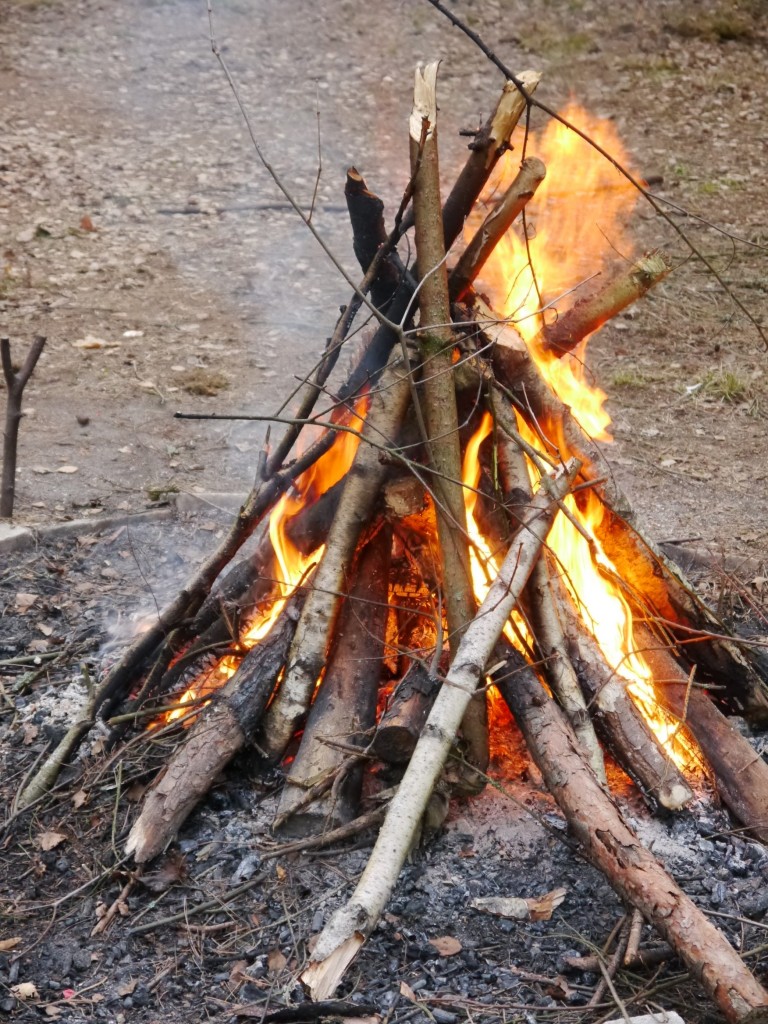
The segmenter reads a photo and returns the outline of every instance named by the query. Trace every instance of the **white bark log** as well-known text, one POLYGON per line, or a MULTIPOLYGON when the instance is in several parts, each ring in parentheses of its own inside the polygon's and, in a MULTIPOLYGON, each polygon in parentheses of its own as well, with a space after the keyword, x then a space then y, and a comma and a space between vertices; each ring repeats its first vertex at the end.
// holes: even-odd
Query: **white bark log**
POLYGON ((477 614, 468 627, 419 740, 402 781, 390 805, 369 861, 349 902, 338 910, 318 937, 311 962, 301 976, 314 1000, 328 999, 335 991, 350 963, 375 926, 394 887, 466 709, 484 673, 485 666, 536 561, 555 514, 557 502, 566 495, 580 465, 574 459, 553 478, 546 478, 498 574, 477 614))

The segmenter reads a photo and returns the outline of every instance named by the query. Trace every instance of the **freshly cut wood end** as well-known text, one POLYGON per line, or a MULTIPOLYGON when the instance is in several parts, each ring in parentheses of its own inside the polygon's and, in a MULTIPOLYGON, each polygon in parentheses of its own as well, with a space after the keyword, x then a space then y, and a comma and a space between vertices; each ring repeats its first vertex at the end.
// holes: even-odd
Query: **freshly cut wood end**
MULTIPOLYGON (((498 142, 505 142, 519 119, 525 107, 525 99, 515 83, 509 79, 505 84, 502 95, 492 119, 490 136, 498 142)), ((541 73, 533 70, 526 70, 515 75, 528 93, 532 95, 541 79, 541 73)))
POLYGON ((364 937, 359 931, 344 941, 326 957, 321 961, 312 961, 300 977, 302 981, 308 989, 311 999, 316 1002, 332 998, 347 968, 361 947, 364 941, 364 937))
POLYGON ((425 65, 418 65, 415 71, 414 94, 414 101, 409 123, 409 133, 411 138, 417 142, 421 141, 423 120, 428 119, 429 127, 426 138, 431 138, 435 133, 437 114, 436 83, 437 73, 440 61, 436 60, 425 65))

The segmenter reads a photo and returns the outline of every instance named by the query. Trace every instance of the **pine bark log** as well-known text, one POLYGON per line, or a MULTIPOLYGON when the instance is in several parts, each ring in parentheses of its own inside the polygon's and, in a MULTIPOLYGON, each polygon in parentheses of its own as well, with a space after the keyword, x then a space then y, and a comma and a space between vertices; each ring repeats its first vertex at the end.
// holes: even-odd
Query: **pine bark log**
POLYGON ((638 624, 635 628, 635 639, 642 654, 651 667, 656 692, 660 695, 662 703, 694 737, 711 769, 721 798, 736 819, 763 842, 768 842, 768 765, 747 740, 715 705, 704 690, 692 681, 662 641, 656 639, 647 627, 638 624))
POLYGON ((731 1024, 763 1024, 768 1018, 768 993, 752 975, 723 935, 719 932, 643 846, 583 760, 574 735, 561 711, 544 691, 534 673, 512 650, 508 655, 514 670, 513 681, 500 678, 497 685, 524 735, 529 750, 585 855, 605 876, 620 897, 639 910, 676 951, 731 1024))
MULTIPOLYGON (((475 614, 476 604, 472 587, 463 488, 461 484, 462 466, 453 366, 453 342, 439 180, 436 84, 438 61, 416 70, 413 109, 409 124, 412 172, 414 176, 414 209, 416 253, 421 279, 419 297, 419 335, 423 374, 421 389, 427 433, 426 444, 434 474, 432 485, 435 502, 449 645, 452 653, 457 650, 464 630, 475 614)), ((489 755, 486 695, 482 691, 468 706, 462 731, 468 747, 467 761, 482 773, 487 768, 489 755)), ((478 777, 467 781, 471 790, 480 786, 478 777)))

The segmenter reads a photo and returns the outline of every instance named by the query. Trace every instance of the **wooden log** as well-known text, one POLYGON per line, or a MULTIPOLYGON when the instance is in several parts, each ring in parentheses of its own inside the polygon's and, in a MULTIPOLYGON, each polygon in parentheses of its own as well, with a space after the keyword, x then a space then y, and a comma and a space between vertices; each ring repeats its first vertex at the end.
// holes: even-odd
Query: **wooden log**
POLYGON ((656 638, 646 626, 640 624, 635 626, 635 639, 640 651, 652 670, 655 692, 660 695, 662 706, 670 711, 695 739, 712 771, 720 796, 735 818, 763 842, 768 842, 768 764, 716 706, 700 686, 692 685, 688 675, 675 659, 667 644, 656 638))
POLYGON ((717 930, 642 844, 582 758, 574 735, 562 712, 544 691, 534 673, 523 662, 521 656, 507 646, 506 665, 497 673, 498 687, 522 731, 531 754, 587 859, 601 870, 619 897, 638 909, 676 951, 730 1023, 755 1024, 768 1020, 768 993, 755 979, 722 933, 717 930))
MULTIPOLYGON (((347 170, 345 193, 353 234, 353 246, 355 254, 363 270, 367 271, 380 249, 388 240, 383 216, 384 204, 380 198, 369 190, 364 179, 353 166, 347 170)), ((380 261, 370 288, 371 299, 376 308, 385 310, 399 283, 400 276, 393 260, 388 256, 380 261)))
POLYGON ((13 514, 15 496, 18 437, 22 416, 22 397, 24 389, 37 363, 46 343, 46 337, 38 335, 34 340, 20 369, 16 371, 13 365, 10 339, 6 337, 0 338, 0 359, 7 392, 5 424, 3 446, 2 478, 0 484, 0 518, 11 518, 13 514))
POLYGON ((554 504, 566 494, 579 465, 573 461, 556 478, 548 478, 529 509, 524 528, 518 534, 483 603, 465 633, 399 787, 389 807, 376 844, 358 884, 349 901, 336 912, 319 935, 302 978, 314 1001, 331 997, 358 951, 377 923, 408 854, 466 708, 484 675, 485 665, 512 610, 518 600, 552 522, 554 504))
MULTIPOLYGON (((461 232, 465 221, 483 190, 492 171, 503 154, 508 150, 510 136, 526 108, 525 100, 513 82, 506 82, 499 101, 492 115, 470 145, 470 154, 444 205, 443 220, 446 249, 450 247, 461 232)), ((519 79, 529 94, 534 93, 540 80, 540 74, 530 69, 519 73, 519 79)))
POLYGON ((693 799, 693 791, 659 742, 627 690, 627 683, 607 663, 595 639, 590 635, 573 610, 568 598, 561 591, 555 597, 564 619, 564 627, 569 655, 587 699, 594 709, 597 728, 619 764, 636 783, 646 798, 670 810, 679 810, 693 799))
MULTIPOLYGON (((452 373, 454 336, 452 331, 441 207, 439 176, 436 80, 439 61, 416 69, 413 108, 409 123, 412 172, 414 176, 414 209, 416 253, 422 279, 419 294, 420 327, 419 339, 423 368, 422 392, 427 435, 424 439, 435 474, 431 484, 435 501, 444 599, 451 652, 457 651, 464 630, 474 615, 476 606, 472 585, 463 488, 461 484, 462 465, 455 386, 452 373)), ((487 705, 484 690, 469 704, 462 730, 468 748, 466 761, 479 771, 475 777, 467 779, 469 790, 482 788, 481 777, 488 765, 489 755, 487 705)))
MULTIPOLYGON (((572 726, 587 760, 599 780, 606 781, 604 758, 578 681, 567 651, 560 608, 555 605, 553 589, 556 581, 551 578, 546 556, 541 556, 533 570, 525 592, 525 605, 536 648, 543 662, 543 671, 550 686, 572 726)), ((504 493, 523 495, 525 504, 530 502, 532 494, 528 469, 523 451, 514 441, 502 434, 499 440, 499 468, 504 493)), ((491 396, 492 409, 498 413, 501 400, 497 393, 491 396)))
POLYGON ((337 776, 350 753, 328 744, 326 740, 340 740, 348 747, 359 746, 362 752, 368 740, 363 738, 375 725, 378 690, 381 675, 388 608, 388 582, 392 532, 388 526, 381 528, 367 543, 357 558, 354 585, 345 599, 336 621, 332 646, 324 676, 311 708, 296 757, 290 767, 278 806, 277 819, 281 831, 294 836, 311 834, 346 823, 356 817, 362 781, 361 765, 357 765, 342 776, 337 776), (308 789, 325 778, 336 780, 323 796, 307 806, 302 801, 308 789))
POLYGON ((405 366, 398 351, 393 354, 380 386, 374 393, 353 463, 345 478, 341 500, 329 532, 324 553, 312 580, 312 586, 293 642, 282 682, 264 720, 258 739, 258 746, 271 761, 278 761, 307 713, 317 680, 325 663, 333 624, 336 618, 356 548, 363 531, 369 524, 373 508, 388 470, 386 460, 382 458, 382 447, 396 449, 398 434, 410 400, 410 366, 405 366))
POLYGON ((305 596, 301 592, 289 600, 269 634, 249 651, 234 674, 199 715, 183 743, 178 746, 165 767, 145 795, 141 812, 131 830, 125 846, 126 855, 132 855, 137 864, 145 863, 161 853, 174 838, 190 813, 211 788, 221 772, 248 741, 262 715, 284 665, 305 596))
POLYGON ((452 301, 462 301, 498 243, 533 196, 546 175, 545 164, 536 157, 528 157, 522 161, 518 173, 504 195, 486 217, 468 245, 450 275, 449 284, 452 301))
POLYGON ((380 720, 367 751, 373 756, 388 763, 399 765, 407 764, 410 759, 441 685, 441 677, 431 672, 422 661, 413 661, 392 695, 389 705, 380 720))
POLYGON ((571 352, 586 338, 613 317, 643 296, 654 286, 666 277, 672 268, 668 258, 661 251, 653 250, 638 260, 627 270, 616 276, 597 292, 580 299, 554 322, 544 327, 532 344, 540 344, 543 351, 562 357, 571 352))

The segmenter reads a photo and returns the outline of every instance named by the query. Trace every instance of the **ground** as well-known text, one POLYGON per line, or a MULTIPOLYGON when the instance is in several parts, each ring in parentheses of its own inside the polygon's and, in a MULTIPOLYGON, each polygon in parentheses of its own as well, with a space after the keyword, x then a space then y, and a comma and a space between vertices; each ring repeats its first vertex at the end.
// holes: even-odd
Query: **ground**
MULTIPOLYGON (((79 657, 99 667, 131 628, 130 617, 162 601, 221 531, 226 518, 215 508, 187 519, 102 528, 101 515, 141 512, 172 493, 243 491, 250 484, 266 428, 259 422, 174 420, 174 410, 272 415, 320 351, 350 290, 272 185, 255 156, 232 94, 211 52, 204 2, 8 0, 0 8, 0 242, 0 335, 10 337, 17 363, 36 334, 47 336, 46 350, 27 389, 20 444, 16 519, 37 526, 93 515, 95 529, 17 557, 4 569, 4 656, 68 654, 42 683, 71 680, 79 657), (23 616, 16 594, 39 593, 38 606, 23 616)), ((465 0, 451 5, 515 69, 541 69, 540 98, 558 108, 573 94, 586 108, 613 120, 631 158, 688 237, 721 275, 713 278, 668 223, 644 206, 634 221, 637 251, 660 245, 677 265, 667 282, 591 341, 590 367, 609 397, 615 443, 606 450, 616 475, 655 539, 702 547, 742 569, 747 600, 759 595, 768 545, 766 346, 755 325, 766 322, 765 68, 767 36, 760 0, 649 2, 631 12, 589 0, 547 0, 538 5, 465 0)), ((89 940, 99 901, 112 902, 128 878, 105 870, 104 888, 69 897, 108 864, 110 824, 117 835, 124 823, 114 791, 131 786, 109 770, 89 793, 94 844, 78 822, 67 823, 69 796, 47 816, 15 819, 5 853, 5 936, 24 940, 3 953, 0 1009, 33 1021, 46 1011, 72 1019, 198 1020, 244 1001, 290 993, 305 937, 323 917, 322 897, 358 874, 365 852, 328 860, 286 861, 233 910, 227 900, 259 867, 251 852, 270 816, 268 798, 254 821, 242 813, 254 796, 247 786, 216 792, 181 845, 193 886, 219 905, 143 936, 128 931, 155 919, 154 900, 176 913, 196 901, 188 885, 175 885, 162 896, 132 891, 127 920, 89 940), (29 980, 41 993, 22 1011, 6 990, 29 980), (46 850, 40 836, 63 831, 67 840, 46 850)), ((344 170, 354 163, 394 211, 407 177, 405 134, 413 64, 441 55, 442 171, 449 184, 467 145, 457 129, 476 127, 495 99, 500 79, 478 51, 424 0, 285 4, 239 0, 216 10, 216 34, 264 151, 306 209, 318 174, 318 122, 322 169, 313 221, 351 276, 356 276, 342 192, 344 170)), ((489 796, 469 824, 456 811, 448 834, 409 866, 384 927, 360 962, 359 992, 403 1020, 412 1004, 394 999, 402 980, 443 1024, 490 1005, 499 1020, 554 998, 514 970, 555 976, 578 933, 600 944, 621 910, 606 886, 545 831, 517 829, 512 803, 489 796), (569 918, 525 928, 469 914, 466 900, 492 891, 489 871, 505 891, 526 895, 562 884, 582 894, 569 918), (435 958, 428 940, 450 933, 461 938, 460 958, 435 958)), ((668 863, 707 904, 737 913, 763 879, 764 854, 741 838, 714 836, 720 823, 703 812, 678 826, 668 863)), ((20 721, 56 732, 50 709, 11 667, 6 682, 6 795, 11 798, 45 738, 13 727, 20 721)), ((550 817, 546 796, 521 787, 517 795, 550 817)))

